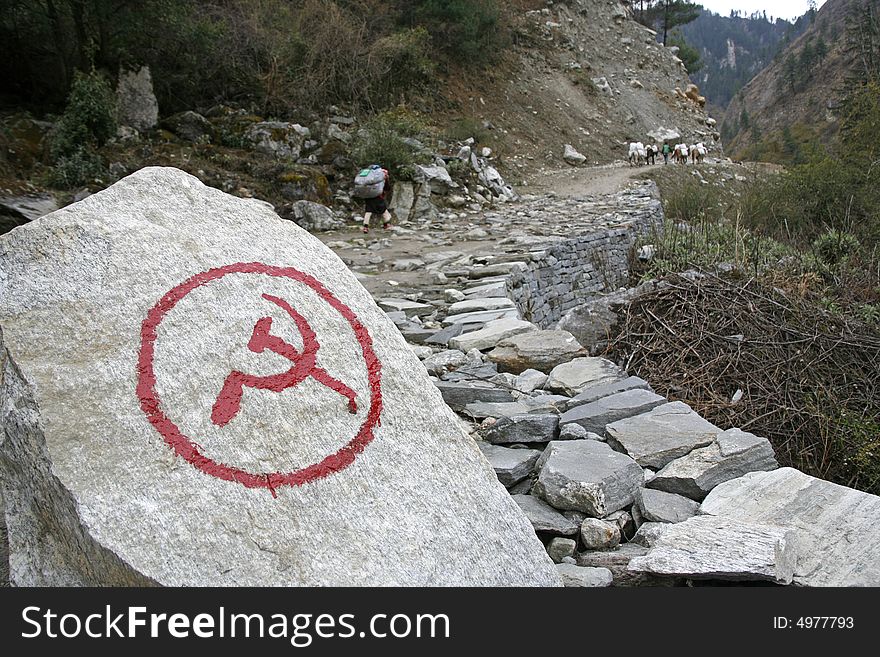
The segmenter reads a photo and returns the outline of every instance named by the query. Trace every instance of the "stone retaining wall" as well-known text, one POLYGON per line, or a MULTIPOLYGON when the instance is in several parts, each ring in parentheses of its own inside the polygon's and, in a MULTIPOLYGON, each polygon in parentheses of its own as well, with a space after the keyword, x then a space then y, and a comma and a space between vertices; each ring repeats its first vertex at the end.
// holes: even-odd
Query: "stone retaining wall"
POLYGON ((638 238, 662 226, 664 215, 656 186, 652 183, 618 196, 620 207, 626 209, 619 225, 564 240, 532 252, 529 261, 513 268, 507 282, 508 295, 516 304, 523 318, 545 328, 550 327, 562 318, 565 313, 597 294, 613 291, 627 283, 632 249, 638 238))

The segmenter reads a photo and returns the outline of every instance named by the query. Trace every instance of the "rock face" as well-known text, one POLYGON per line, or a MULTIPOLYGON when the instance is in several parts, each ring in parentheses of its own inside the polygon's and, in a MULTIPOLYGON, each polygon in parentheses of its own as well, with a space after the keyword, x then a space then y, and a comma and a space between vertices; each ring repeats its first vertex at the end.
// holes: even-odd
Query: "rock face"
POLYGON ((304 142, 310 135, 309 129, 299 125, 280 121, 269 121, 255 123, 249 127, 244 136, 253 146, 257 151, 280 158, 288 158, 294 160, 300 157, 304 142))
POLYGON ((613 423, 606 427, 606 434, 611 445, 627 453, 643 467, 652 468, 659 468, 697 448, 709 445, 722 430, 701 417, 686 404, 679 402, 671 402, 657 407, 647 413, 613 423))
POLYGON ((488 354, 489 360, 498 363, 500 370, 518 374, 527 369, 534 369, 547 373, 557 366, 570 360, 583 349, 570 333, 565 331, 541 330, 517 335, 503 340, 488 354))
POLYGON ((613 450, 605 443, 591 440, 551 441, 538 463, 540 473, 533 492, 558 509, 581 511, 591 516, 600 518, 631 504, 636 492, 643 482, 642 469, 629 457, 613 450))
POLYGON ((630 571, 669 576, 678 576, 696 579, 711 579, 768 581, 786 584, 791 583, 798 552, 792 532, 778 527, 744 522, 714 516, 698 516, 681 523, 671 525, 657 537, 651 549, 646 555, 632 559, 628 567, 630 571))
POLYGON ((128 126, 142 132, 151 129, 158 124, 158 103, 154 93, 150 71, 147 66, 143 66, 137 71, 120 72, 117 88, 117 117, 119 125, 128 126))
POLYGON ((340 260, 308 233, 278 218, 264 203, 231 197, 174 168, 145 168, 93 196, 0 237, 0 364, 0 465, 9 534, 12 583, 19 585, 556 585, 557 572, 525 516, 503 488, 476 445, 464 432, 395 328, 340 260))
POLYGON ((880 586, 880 529, 877 521, 880 516, 880 497, 812 477, 792 468, 782 468, 768 472, 756 472, 719 485, 705 498, 701 512, 735 520, 768 524, 792 531, 800 547, 794 573, 794 583, 808 586, 880 586))
POLYGON ((726 481, 737 478, 751 472, 772 470, 778 467, 772 448, 768 440, 737 429, 732 429, 718 434, 716 442, 704 448, 696 449, 688 454, 667 464, 650 482, 651 488, 679 494, 700 501, 717 485, 726 481))

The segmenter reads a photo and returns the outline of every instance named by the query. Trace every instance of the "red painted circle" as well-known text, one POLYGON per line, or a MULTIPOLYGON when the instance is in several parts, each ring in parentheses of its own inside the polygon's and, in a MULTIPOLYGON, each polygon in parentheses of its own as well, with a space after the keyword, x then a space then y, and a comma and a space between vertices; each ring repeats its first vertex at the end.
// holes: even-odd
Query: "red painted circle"
POLYGON ((255 262, 231 264, 199 273, 167 292, 149 311, 141 329, 141 346, 138 361, 138 381, 136 391, 142 408, 148 419, 175 453, 206 474, 228 481, 234 481, 250 488, 267 488, 274 493, 275 489, 283 485, 300 486, 347 468, 374 438, 373 432, 379 421, 382 408, 381 381, 381 364, 372 347, 372 340, 366 328, 351 309, 340 301, 316 279, 294 268, 273 266, 255 262), (253 473, 217 462, 201 453, 198 446, 175 425, 163 412, 157 391, 154 367, 154 353, 159 325, 180 300, 195 289, 233 273, 260 274, 291 279, 307 285, 342 316, 352 328, 362 351, 367 370, 370 393, 370 407, 366 418, 355 436, 342 448, 319 462, 289 473, 253 473))

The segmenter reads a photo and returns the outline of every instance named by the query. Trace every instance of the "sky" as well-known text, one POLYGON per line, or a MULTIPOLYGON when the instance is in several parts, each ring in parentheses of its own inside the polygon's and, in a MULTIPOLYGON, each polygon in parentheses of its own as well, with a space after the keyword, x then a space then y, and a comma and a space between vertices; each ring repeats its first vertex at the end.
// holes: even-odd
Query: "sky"
MULTIPOLYGON (((768 16, 790 19, 796 18, 806 13, 808 6, 808 0, 694 0, 707 9, 724 16, 729 15, 731 9, 744 10, 747 15, 757 11, 766 11, 768 16)), ((825 0, 817 0, 817 6, 820 7, 824 4, 825 0)))

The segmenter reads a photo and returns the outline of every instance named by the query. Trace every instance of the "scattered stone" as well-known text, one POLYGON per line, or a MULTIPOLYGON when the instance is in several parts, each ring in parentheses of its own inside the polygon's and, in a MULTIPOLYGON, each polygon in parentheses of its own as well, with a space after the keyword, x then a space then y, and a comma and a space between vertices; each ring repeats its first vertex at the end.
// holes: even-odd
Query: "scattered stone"
POLYGON ((514 415, 500 418, 487 433, 485 438, 489 443, 498 444, 548 442, 554 440, 557 434, 559 418, 556 414, 546 414, 530 413, 521 415, 514 415))
POLYGON ((591 433, 581 426, 575 423, 571 423, 566 425, 561 426, 560 431, 559 440, 581 440, 588 439, 591 433))
POLYGON ((423 360, 429 357, 434 353, 431 347, 422 346, 413 344, 408 344, 411 351, 421 360, 423 360))
POLYGON ((534 487, 535 493, 557 508, 583 511, 593 517, 602 517, 632 504, 636 492, 642 485, 643 477, 641 468, 629 457, 611 449, 607 444, 591 440, 555 441, 548 445, 536 467, 541 471, 534 487))
POLYGON ((490 360, 497 363, 502 371, 507 371, 517 374, 529 369, 534 369, 547 373, 581 353, 582 347, 571 334, 565 331, 547 330, 538 330, 517 335, 501 341, 488 355, 490 360))
POLYGON ((582 154, 577 151, 574 147, 569 144, 564 144, 563 160, 568 163, 575 166, 583 164, 587 158, 582 154))
POLYGON ((472 404, 476 402, 510 402, 514 401, 509 391, 481 382, 435 381, 434 384, 440 391, 446 404, 456 412, 462 412, 468 404, 472 404))
POLYGON ((463 352, 456 350, 445 350, 429 356, 423 360, 423 364, 430 374, 438 377, 450 370, 454 370, 468 362, 467 356, 463 352))
POLYGON ((624 510, 620 510, 610 514, 603 519, 606 521, 616 523, 620 530, 622 539, 627 540, 635 534, 636 530, 635 524, 631 514, 624 510))
POLYGON ((529 476, 542 452, 536 450, 526 449, 513 449, 485 443, 479 443, 479 447, 495 471, 499 481, 506 487, 510 487, 529 476))
POLYGON ((548 376, 540 371, 532 369, 528 369, 517 375, 515 386, 517 390, 526 393, 530 393, 543 387, 547 380, 548 376))
POLYGON ((644 467, 659 468, 699 447, 703 447, 713 442, 721 430, 697 414, 684 402, 671 402, 657 407, 647 413, 615 422, 606 426, 606 435, 610 444, 615 448, 628 454, 644 467))
POLYGON ((604 550, 613 549, 619 545, 621 541, 621 534, 620 529, 616 522, 609 522, 595 518, 588 517, 582 522, 580 530, 581 541, 585 549, 592 550, 604 550))
POLYGON ((588 431, 599 433, 604 433, 607 424, 648 411, 666 402, 665 398, 652 392, 640 388, 628 391, 617 393, 590 403, 578 406, 564 413, 560 419, 560 424, 564 426, 572 423, 580 425, 588 431))
POLYGON ((688 454, 669 463, 651 480, 651 488, 679 494, 700 501, 718 484, 743 476, 749 472, 774 470, 778 467, 772 447, 767 439, 736 429, 731 429, 718 434, 715 442, 706 447, 694 450, 688 454))
POLYGON ((700 504, 683 496, 656 490, 641 488, 636 496, 636 502, 644 519, 649 522, 678 523, 697 514, 700 504))
MULTIPOLYGON (((510 308, 514 308, 515 304, 512 300, 506 297, 490 297, 486 298, 480 298, 455 301, 447 310, 451 314, 468 313, 482 311, 489 311, 510 308)), ((465 295, 459 292, 460 298, 465 299, 465 295)))
POLYGON ((392 262, 392 271, 402 272, 415 271, 423 269, 425 265, 425 261, 415 258, 408 258, 404 259, 399 259, 392 262))
POLYGON ((502 281, 500 281, 478 286, 464 290, 464 293, 467 298, 483 298, 504 296, 506 293, 506 284, 502 281))
POLYGON ((880 586, 880 527, 876 521, 880 516, 880 497, 812 477, 792 468, 782 468, 768 472, 756 472, 718 485, 708 495, 700 508, 703 513, 744 521, 771 524, 794 532, 800 549, 794 575, 794 583, 805 586, 880 586))
POLYGON ((468 404, 464 409, 464 413, 476 420, 482 420, 486 418, 497 418, 506 417, 528 413, 531 409, 521 401, 513 402, 479 402, 468 404))
POLYGON ((623 373, 614 363, 603 358, 593 357, 580 357, 556 366, 550 373, 550 377, 546 386, 550 390, 570 396, 575 396, 591 386, 608 383, 624 378, 623 373))
POLYGON ((561 577, 564 587, 580 587, 591 588, 608 587, 612 585, 613 578, 612 573, 609 569, 605 568, 584 567, 567 563, 561 563, 557 565, 557 570, 561 577))
POLYGON ((618 393, 638 389, 652 391, 649 384, 639 377, 632 376, 627 378, 606 383, 591 385, 585 388, 573 398, 574 405, 587 404, 618 393))
POLYGON ((449 315, 442 322, 444 326, 460 323, 464 325, 471 324, 485 324, 491 321, 505 318, 520 319, 519 311, 515 308, 504 308, 502 309, 487 311, 480 311, 449 315))
POLYGON ((547 547, 548 554, 553 561, 558 564, 563 562, 563 559, 574 557, 576 552, 577 544, 575 540, 569 538, 555 537, 550 542, 547 547))
POLYGON ((656 540, 646 555, 632 559, 627 568, 632 571, 693 579, 715 579, 739 581, 769 581, 784 584, 791 584, 798 555, 793 532, 774 526, 738 521, 727 518, 706 515, 693 517, 683 522, 669 525, 656 540))
POLYGON ((454 324, 445 328, 435 332, 425 339, 424 343, 429 345, 450 346, 457 349, 459 348, 457 345, 451 344, 451 340, 461 334, 463 329, 463 324, 454 324))
POLYGON ((510 495, 520 507, 532 524, 534 531, 566 536, 575 536, 578 532, 578 525, 541 500, 531 495, 516 495, 510 495))
POLYGON ((230 196, 175 168, 146 167, 90 197, 0 237, 0 352, 4 361, 0 393, 0 468, 10 549, 11 583, 20 586, 322 586, 550 586, 560 578, 531 526, 428 381, 397 330, 353 275, 317 238, 274 214, 264 203, 230 196), (232 386, 219 390, 238 368, 259 379, 284 375, 293 362, 312 368, 282 392, 232 386), (287 354, 292 341, 303 354, 287 354))
POLYGON ((584 567, 601 567, 606 568, 611 572, 613 579, 613 585, 617 587, 626 586, 671 586, 676 582, 671 578, 661 578, 650 574, 632 572, 627 569, 631 559, 647 554, 648 548, 632 543, 623 543, 613 550, 605 551, 587 551, 579 553, 576 558, 577 564, 584 567))
POLYGON ((638 529, 630 542, 649 548, 653 547, 656 542, 671 524, 664 522, 644 522, 638 529))
POLYGON ((482 350, 492 348, 501 341, 520 334, 539 330, 534 324, 519 319, 507 318, 488 321, 482 329, 462 334, 450 340, 450 346, 465 351, 476 348, 482 350))
POLYGON ((386 311, 401 311, 405 313, 407 317, 422 316, 430 314, 435 308, 429 304, 414 302, 405 299, 389 298, 381 298, 377 300, 377 304, 386 311))

